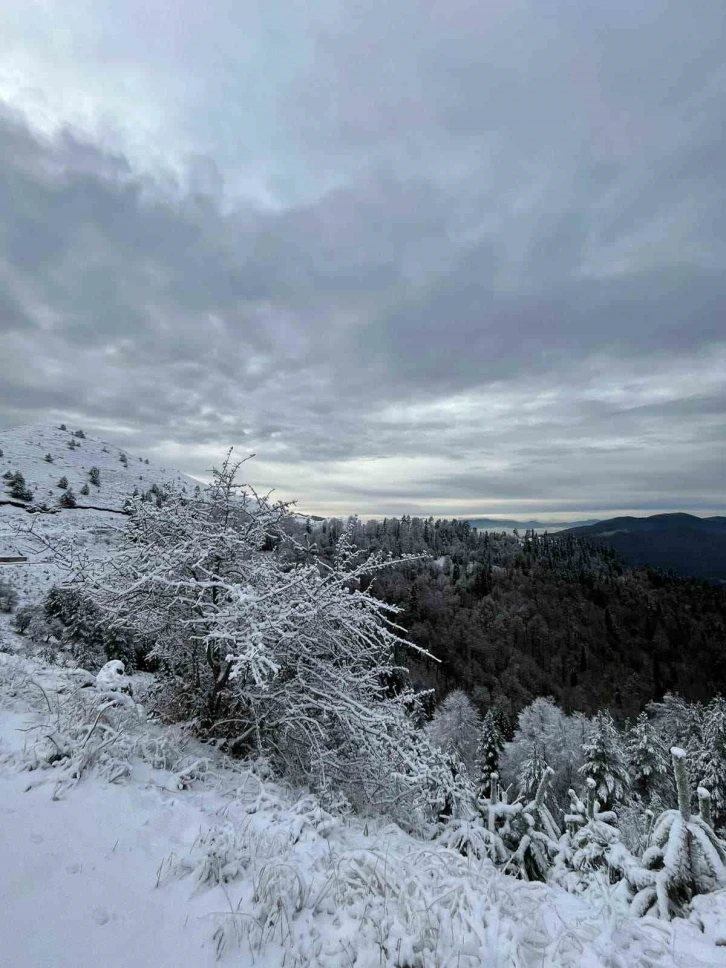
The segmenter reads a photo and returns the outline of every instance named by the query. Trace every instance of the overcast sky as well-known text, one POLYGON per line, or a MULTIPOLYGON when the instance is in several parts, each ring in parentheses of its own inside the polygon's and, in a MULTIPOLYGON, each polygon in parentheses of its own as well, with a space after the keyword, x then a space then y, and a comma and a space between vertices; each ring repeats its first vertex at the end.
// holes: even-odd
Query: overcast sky
POLYGON ((313 513, 594 516, 676 509, 713 514, 726 511, 726 8, 723 0, 687 3, 662 0, 283 0, 5 0, 0 6, 0 427, 64 419, 200 477, 231 446, 257 455, 248 477, 313 513))

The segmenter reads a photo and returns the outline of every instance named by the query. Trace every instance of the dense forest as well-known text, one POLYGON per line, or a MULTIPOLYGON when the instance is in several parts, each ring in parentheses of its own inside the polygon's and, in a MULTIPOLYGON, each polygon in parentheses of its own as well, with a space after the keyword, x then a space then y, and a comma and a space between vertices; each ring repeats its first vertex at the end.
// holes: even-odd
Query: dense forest
MULTIPOLYGON (((354 541, 363 550, 427 556, 390 567, 376 576, 371 589, 377 596, 404 609, 398 619, 412 641, 429 651, 439 662, 408 656, 414 685, 434 687, 439 697, 458 686, 464 688, 479 708, 499 707, 510 719, 537 696, 552 695, 564 710, 592 713, 606 707, 619 716, 636 716, 648 702, 673 691, 693 700, 705 700, 726 689, 726 591, 701 581, 678 578, 647 568, 627 568, 614 552, 577 536, 479 532, 466 522, 405 517, 354 523, 354 541)), ((345 524, 341 520, 306 523, 308 541, 325 556, 332 549, 345 524)))

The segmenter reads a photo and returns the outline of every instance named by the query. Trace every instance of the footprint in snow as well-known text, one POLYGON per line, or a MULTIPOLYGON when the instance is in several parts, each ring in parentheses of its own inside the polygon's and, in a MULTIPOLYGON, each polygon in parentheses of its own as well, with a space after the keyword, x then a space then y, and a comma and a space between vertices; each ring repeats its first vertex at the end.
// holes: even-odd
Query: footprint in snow
POLYGON ((99 907, 95 907, 92 912, 94 921, 99 925, 104 925, 110 920, 110 916, 107 910, 103 908, 99 907))

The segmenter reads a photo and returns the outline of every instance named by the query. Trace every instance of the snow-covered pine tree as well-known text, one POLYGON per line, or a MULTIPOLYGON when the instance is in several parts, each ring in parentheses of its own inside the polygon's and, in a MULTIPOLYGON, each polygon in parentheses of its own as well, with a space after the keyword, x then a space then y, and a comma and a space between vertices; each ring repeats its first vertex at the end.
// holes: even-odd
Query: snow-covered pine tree
POLYGON ((519 779, 519 795, 527 799, 535 795, 545 773, 549 769, 541 745, 537 739, 529 741, 528 751, 522 763, 519 779))
POLYGON ((76 498, 73 490, 69 487, 60 497, 58 501, 58 505, 66 509, 71 509, 76 508, 77 504, 76 498))
POLYGON ((504 740, 493 711, 489 708, 482 721, 476 750, 475 767, 475 774, 478 797, 486 798, 491 796, 491 775, 498 772, 499 758, 504 745, 504 740))
POLYGON ((717 696, 707 706, 704 712, 702 742, 694 758, 695 773, 702 786, 710 792, 711 808, 714 821, 718 826, 726 822, 726 699, 717 696))
POLYGON ((475 770, 475 760, 478 736, 481 724, 480 717, 467 695, 461 690, 454 690, 446 696, 436 709, 427 730, 431 742, 444 751, 454 753, 473 777, 475 770))
POLYGON ((633 791, 647 804, 655 794, 663 791, 664 779, 668 772, 669 764, 667 749, 660 736, 653 726, 647 713, 643 711, 625 737, 625 749, 627 764, 633 791))
POLYGON ((630 788, 630 779, 622 747, 622 739, 610 714, 605 710, 594 717, 589 738, 583 745, 585 761, 579 771, 586 779, 590 778, 595 781, 595 796, 602 809, 608 811, 625 799, 630 788))
POLYGON ((701 703, 690 703, 677 694, 667 693, 661 701, 648 703, 647 709, 654 727, 661 737, 666 748, 669 749, 675 745, 688 751, 695 751, 701 748, 704 711, 701 703))

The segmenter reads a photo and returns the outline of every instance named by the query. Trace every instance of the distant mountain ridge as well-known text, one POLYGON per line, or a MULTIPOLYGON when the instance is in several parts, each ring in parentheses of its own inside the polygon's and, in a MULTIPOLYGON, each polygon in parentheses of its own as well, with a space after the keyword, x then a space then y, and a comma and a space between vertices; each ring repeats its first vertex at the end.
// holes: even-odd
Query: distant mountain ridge
POLYGON ((562 533, 577 535, 614 548, 627 563, 637 567, 646 565, 674 572, 678 575, 702 578, 712 581, 726 582, 726 516, 714 516, 702 518, 688 513, 676 512, 640 517, 624 516, 601 521, 595 524, 568 528, 562 533))
POLYGON ((466 519, 471 526, 481 530, 497 531, 517 529, 524 532, 529 529, 542 530, 560 530, 597 524, 599 519, 588 519, 569 522, 562 522, 538 520, 497 519, 491 518, 477 518, 473 519, 466 519))

